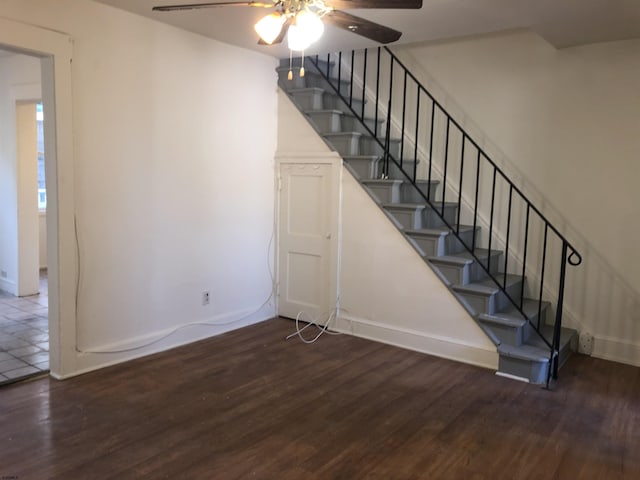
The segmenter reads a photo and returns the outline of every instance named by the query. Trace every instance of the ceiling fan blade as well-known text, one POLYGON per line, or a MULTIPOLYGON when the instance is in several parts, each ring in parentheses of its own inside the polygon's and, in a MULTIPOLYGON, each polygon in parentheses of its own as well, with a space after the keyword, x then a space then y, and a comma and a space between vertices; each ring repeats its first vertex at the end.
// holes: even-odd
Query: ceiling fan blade
POLYGON ((184 10, 190 10, 219 7, 224 6, 246 6, 264 8, 271 8, 275 6, 275 3, 268 3, 256 2, 250 1, 252 2, 216 2, 193 4, 170 5, 162 6, 156 6, 152 8, 152 11, 160 11, 164 12, 184 10))
POLYGON ((291 19, 287 19, 283 25, 278 37, 270 44, 266 42, 260 38, 258 42, 259 45, 274 45, 282 43, 282 42, 288 31, 289 27, 291 23, 291 19))
POLYGON ((390 43, 396 41, 401 37, 402 33, 393 29, 341 11, 333 10, 326 14, 323 18, 325 22, 357 34, 384 44, 390 43))
POLYGON ((424 0, 326 0, 326 5, 335 9, 421 9, 424 0))

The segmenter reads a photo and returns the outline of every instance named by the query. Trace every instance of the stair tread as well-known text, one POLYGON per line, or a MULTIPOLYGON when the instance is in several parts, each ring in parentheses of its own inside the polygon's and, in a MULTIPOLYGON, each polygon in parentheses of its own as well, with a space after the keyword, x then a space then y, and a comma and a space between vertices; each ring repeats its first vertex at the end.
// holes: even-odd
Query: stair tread
MULTIPOLYGON (((420 206, 424 208, 433 209, 435 208, 431 206, 424 203, 397 203, 395 204, 386 204, 382 205, 385 207, 388 206, 392 207, 401 206, 405 207, 414 206, 420 206)), ((457 207, 458 204, 454 202, 446 202, 444 207, 457 207)), ((440 203, 439 203, 436 209, 441 209, 442 204, 440 203)))
POLYGON ((382 204, 383 208, 398 209, 423 209, 427 207, 425 204, 407 203, 384 203, 386 204, 382 204))
MULTIPOLYGON (((280 73, 281 72, 287 72, 290 70, 300 70, 300 67, 281 66, 276 68, 276 72, 280 73)), ((305 75, 309 75, 320 76, 326 80, 325 76, 319 72, 311 69, 305 68, 305 75)), ((333 82, 337 83, 339 78, 332 76, 328 80, 333 83, 333 82)), ((344 84, 350 84, 349 80, 342 78, 341 77, 340 82, 344 84)))
POLYGON ((349 155, 347 156, 343 156, 343 159, 347 161, 352 160, 376 160, 380 158, 382 156, 378 155, 349 155))
MULTIPOLYGON (((491 278, 488 277, 480 281, 471 283, 464 285, 454 285, 453 289, 457 291, 462 291, 471 293, 488 294, 493 294, 499 291, 500 289, 491 278)), ((517 283, 521 280, 521 276, 517 275, 507 274, 507 287, 508 287, 517 283)), ((499 273, 495 276, 500 279, 503 279, 503 274, 499 273)))
POLYGON ((549 347, 543 348, 529 344, 525 344, 518 346, 501 343, 497 348, 498 354, 523 360, 540 362, 548 364, 550 353, 549 347))
MULTIPOLYGON (((424 179, 417 179, 415 182, 419 184, 423 184, 428 185, 429 183, 434 184, 438 184, 442 183, 438 180, 432 179, 431 181, 424 179)), ((409 185, 411 185, 411 182, 406 180, 404 180, 405 183, 409 185)), ((420 162, 419 158, 418 160, 418 164, 420 162)), ((410 162, 413 163, 413 161, 410 162)))
MULTIPOLYGON (((426 236, 443 235, 447 235, 453 233, 451 229, 447 227, 434 227, 432 228, 415 229, 405 230, 405 233, 409 235, 415 235, 419 236, 423 235, 426 236)), ((467 225, 460 225, 459 231, 464 232, 473 230, 473 226, 467 225)))
MULTIPOLYGON (((463 259, 469 259, 473 260, 474 258, 470 251, 465 251, 453 254, 447 255, 447 257, 451 257, 463 259)), ((485 248, 476 248, 475 251, 476 256, 481 257, 486 257, 490 251, 485 248)), ((504 253, 500 250, 491 250, 491 255, 498 255, 504 253)), ((434 257, 437 258, 443 258, 441 257, 434 257)))
POLYGON ((288 91, 290 94, 297 93, 319 92, 325 92, 325 89, 324 89, 317 87, 305 87, 303 88, 297 88, 291 89, 288 91))
POLYGON ((361 181, 361 183, 366 184, 400 184, 404 182, 402 180, 386 179, 365 179, 361 181))
MULTIPOLYGON (((428 258, 435 263, 446 263, 464 265, 469 264, 475 261, 475 259, 471 253, 467 251, 463 251, 463 252, 452 254, 440 256, 432 256, 428 258)), ((476 248, 476 256, 482 259, 486 258, 488 255, 488 249, 476 248)), ((498 250, 492 250, 491 252, 492 256, 502 254, 502 251, 498 250)))
POLYGON ((324 136, 327 137, 339 137, 352 136, 356 136, 361 137, 363 134, 359 132, 352 131, 350 132, 333 132, 321 134, 324 136))
MULTIPOLYGON (((560 349, 566 346, 571 340, 573 336, 577 334, 576 330, 566 327, 562 327, 560 337, 560 349)), ((542 339, 537 335, 532 335, 532 337, 528 343, 541 348, 548 348, 542 339)), ((542 328, 544 334, 547 339, 553 339, 553 326, 547 325, 542 328)))
MULTIPOLYGON (((491 318, 498 320, 510 321, 523 320, 522 315, 515 306, 511 306, 501 312, 497 312, 493 314, 482 314, 481 317, 491 318)), ((525 299, 524 300, 522 309, 528 318, 533 318, 538 312, 538 301, 533 299, 525 299)), ((542 301, 542 311, 543 311, 550 306, 550 302, 542 301)))
POLYGON ((303 112, 307 115, 322 114, 338 114, 342 115, 345 113, 340 110, 332 109, 322 109, 320 110, 307 110, 303 112))

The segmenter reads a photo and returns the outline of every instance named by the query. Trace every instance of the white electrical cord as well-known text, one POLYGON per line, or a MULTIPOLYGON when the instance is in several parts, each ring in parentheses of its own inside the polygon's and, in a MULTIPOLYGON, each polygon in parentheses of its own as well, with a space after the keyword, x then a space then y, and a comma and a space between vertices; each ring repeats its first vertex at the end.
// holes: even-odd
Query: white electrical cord
POLYGON ((339 299, 336 303, 336 307, 329 312, 324 312, 313 319, 310 315, 303 311, 299 312, 296 317, 295 322, 296 331, 285 338, 286 341, 293 337, 298 336, 303 343, 307 344, 311 344, 317 341, 322 335, 326 333, 330 335, 341 335, 342 333, 329 330, 332 321, 336 320, 340 308, 338 307, 339 299), (320 330, 315 337, 308 339, 303 336, 302 332, 311 326, 315 326, 320 330), (304 327, 300 328, 300 323, 303 316, 309 317, 309 320, 304 327), (329 313, 329 315, 324 324, 320 323, 318 320, 329 313))
MULTIPOLYGON (((275 278, 270 262, 271 250, 275 234, 275 228, 272 230, 267 252, 267 265, 271 281, 271 291, 269 297, 254 311, 239 318, 220 322, 192 322, 178 326, 167 333, 153 340, 134 347, 111 350, 92 350, 80 349, 77 344, 77 339, 75 347, 76 352, 86 354, 109 354, 122 353, 134 351, 153 345, 165 339, 179 331, 185 328, 193 326, 223 326, 236 323, 248 318, 257 313, 273 299, 275 294, 275 278)), ((78 331, 78 310, 80 283, 81 265, 81 260, 80 247, 76 217, 74 215, 74 225, 76 246, 77 262, 77 270, 75 300, 76 336, 78 331)))

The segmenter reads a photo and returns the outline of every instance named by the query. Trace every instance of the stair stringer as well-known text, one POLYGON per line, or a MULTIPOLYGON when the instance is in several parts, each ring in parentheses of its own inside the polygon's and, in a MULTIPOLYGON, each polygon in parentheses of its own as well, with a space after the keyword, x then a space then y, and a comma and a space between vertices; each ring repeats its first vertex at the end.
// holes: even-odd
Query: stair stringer
MULTIPOLYGON (((498 369, 498 354, 495 346, 475 320, 467 312, 426 261, 416 261, 416 251, 386 215, 384 211, 351 174, 347 167, 343 167, 342 181, 340 187, 342 199, 340 203, 341 233, 339 244, 339 285, 340 311, 335 330, 352 335, 494 370, 498 369)), ((278 154, 310 152, 324 153, 329 149, 322 138, 285 92, 279 90, 278 97, 279 119, 278 154)))
MULTIPOLYGON (((355 71, 352 75, 350 60, 346 57, 342 59, 343 78, 352 78, 355 92, 364 92, 367 105, 375 104, 376 93, 369 85, 363 90, 363 84, 361 76, 355 71)), ((491 223, 485 210, 480 209, 477 213, 477 225, 481 227, 479 235, 480 243, 487 245, 486 236, 491 223)), ((536 285, 540 285, 540 279, 530 258, 527 262, 528 280, 525 293, 528 297, 537 295, 530 287, 536 285)), ((379 107, 381 118, 390 118, 392 137, 403 129, 401 122, 395 115, 388 116, 388 110, 385 102, 380 102, 379 107)), ((518 246, 511 244, 508 253, 508 264, 511 271, 516 266, 520 266, 524 263, 522 253, 518 246)), ((506 231, 499 228, 493 228, 493 248, 504 250, 506 243, 506 231)), ((465 212, 473 212, 475 199, 470 194, 463 190, 460 199, 465 212)), ((418 158, 423 160, 421 164, 425 169, 429 162, 430 156, 428 151, 422 143, 418 142, 417 150, 418 158)), ((459 187, 454 183, 447 182, 442 188, 446 188, 446 198, 459 198, 459 187)), ((550 300, 555 305, 558 299, 556 291, 545 284, 543 290, 545 299, 550 300)), ((436 178, 443 178, 444 171, 438 162, 432 162, 432 175, 436 178)), ((404 134, 409 144, 411 150, 416 143, 416 139, 412 129, 406 129, 404 134)), ((571 321, 566 326, 581 326, 575 315, 569 315, 571 321)), ((425 171, 421 171, 422 177, 426 177, 425 171)), ((433 148, 438 148, 436 141, 433 148)), ((453 148, 458 148, 454 144, 453 148)))

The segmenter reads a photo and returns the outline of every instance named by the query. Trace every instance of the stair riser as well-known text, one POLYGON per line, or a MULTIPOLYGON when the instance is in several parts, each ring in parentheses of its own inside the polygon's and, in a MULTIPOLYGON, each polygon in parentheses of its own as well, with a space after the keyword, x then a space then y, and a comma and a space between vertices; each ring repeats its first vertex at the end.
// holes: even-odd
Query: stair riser
MULTIPOLYGON (((425 234, 421 235, 412 235, 411 238, 415 241, 427 257, 440 257, 444 255, 450 255, 466 251, 460 242, 453 233, 442 235, 429 235, 425 234)), ((466 231, 462 232, 459 234, 469 246, 471 244, 473 233, 471 229, 466 231)))
MULTIPOLYGON (((291 65, 292 72, 294 76, 299 76, 299 72, 301 63, 301 58, 299 57, 293 58, 290 65, 290 60, 288 57, 280 60, 278 69, 286 69, 287 73, 291 65)), ((310 72, 318 74, 317 70, 320 69, 326 76, 327 72, 327 63, 326 56, 324 60, 318 58, 318 68, 312 63, 308 56, 304 58, 305 72, 310 72)), ((329 71, 327 76, 331 77, 335 77, 336 68, 334 62, 329 63, 329 71)))
POLYGON ((331 136, 327 137, 328 141, 333 145, 334 149, 343 156, 355 156, 360 155, 360 139, 359 135, 341 135, 339 136, 331 136))
POLYGON ((446 237, 443 235, 435 235, 431 236, 423 235, 411 235, 410 237, 412 240, 418 247, 422 255, 429 257, 432 256, 440 256, 445 254, 446 237))
MULTIPOLYGON (((388 178, 404 180, 408 180, 407 176, 403 173, 399 166, 398 166, 393 162, 389 160, 388 171, 388 178)), ((403 162, 403 168, 411 177, 411 172, 413 172, 413 162, 403 162)), ((382 161, 379 163, 380 173, 382 173, 383 166, 382 161)), ((424 203, 422 201, 417 203, 424 203)))
POLYGON ((546 383, 548 368, 548 362, 539 362, 530 360, 526 360, 500 355, 498 371, 504 373, 527 379, 534 384, 542 384, 546 383))
POLYGON ((576 333, 571 339, 571 340, 564 345, 561 345, 559 356, 559 365, 562 366, 574 352, 578 351, 578 337, 576 333))
POLYGON ((446 254, 451 254, 460 253, 468 250, 465 246, 473 247, 473 241, 474 231, 470 229, 460 232, 460 240, 453 234, 447 236, 446 241, 445 249, 446 254), (464 243, 464 245, 461 241, 461 239, 464 243))
POLYGON ((352 169, 360 179, 365 179, 378 178, 378 159, 348 159, 347 162, 352 169))
MULTIPOLYGON (((345 112, 349 111, 349 107, 337 95, 331 94, 327 92, 324 97, 324 109, 335 109, 340 111, 345 112)), ((352 108, 357 112, 362 110, 362 106, 363 104, 362 100, 356 99, 352 99, 352 108)))
MULTIPOLYGON (((380 156, 384 154, 384 148, 375 140, 371 137, 363 137, 361 144, 361 154, 366 155, 380 155, 380 156)), ((399 158, 400 148, 400 141, 391 139, 389 143, 389 150, 391 154, 394 158, 399 158)), ((384 139, 382 139, 383 144, 385 143, 384 139)))
POLYGON ((294 100, 299 106, 302 111, 319 110, 323 110, 324 100, 324 96, 323 92, 319 91, 305 91, 301 92, 290 92, 294 100))
MULTIPOLYGON (((506 296, 501 290, 496 293, 486 295, 478 293, 456 291, 455 294, 460 297, 473 315, 478 315, 484 313, 493 314, 510 306, 510 302, 506 296)), ((512 298, 519 298, 521 286, 521 282, 518 282, 508 288, 507 291, 512 298)))
POLYGON ((373 195, 377 199, 379 203, 400 203, 400 184, 388 185, 377 185, 367 184, 366 187, 373 195))
MULTIPOLYGON (((425 209, 422 222, 422 228, 437 228, 447 226, 440 217, 438 212, 441 212, 441 206, 436 203, 437 212, 432 208, 425 209)), ((457 220, 457 206, 451 205, 445 205, 444 212, 444 219, 452 226, 456 224, 457 220)))
POLYGON ((493 335, 502 343, 519 346, 523 345, 531 337, 533 330, 529 323, 524 323, 521 327, 517 327, 484 321, 480 318, 480 322, 490 329, 493 335))
MULTIPOLYGON (((362 124, 356 117, 349 115, 347 111, 345 111, 345 115, 342 119, 342 131, 354 131, 369 135, 370 133, 362 124)), ((365 119, 365 123, 371 131, 375 133, 375 120, 365 119)), ((383 122, 379 120, 378 124, 379 124, 377 131, 379 132, 383 131, 383 122)), ((361 110, 356 110, 356 113, 361 114, 361 110)))
POLYGON ((386 208, 386 209, 396 220, 404 229, 409 230, 414 229, 418 229, 422 228, 421 223, 421 212, 414 210, 401 210, 386 208))
MULTIPOLYGON (((482 280, 486 278, 487 274, 483 268, 476 261, 462 266, 440 263, 436 259, 431 262, 434 267, 438 269, 448 286, 449 285, 466 285, 470 283, 482 280)), ((497 268, 492 268, 492 273, 497 272, 497 268)), ((494 258, 499 258, 498 254, 494 258)))
POLYGON ((336 112, 309 112, 308 115, 311 120, 321 134, 342 132, 341 118, 341 114, 336 112))
MULTIPOLYGON (((437 182, 432 182, 430 189, 427 183, 420 182, 415 186, 408 182, 407 182, 402 185, 402 202, 409 203, 423 203, 425 200, 418 190, 422 191, 425 197, 428 197, 431 201, 435 201, 438 184, 437 182)), ((413 171, 411 170, 408 174, 412 175, 413 171)))
MULTIPOLYGON (((304 78, 308 87, 316 87, 325 89, 328 92, 335 93, 334 87, 337 88, 338 84, 337 78, 332 78, 330 85, 323 77, 318 74, 311 73, 307 73, 304 78)), ((344 80, 340 80, 340 92, 342 96, 348 99, 350 94, 350 86, 348 82, 344 80)))

